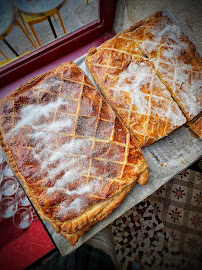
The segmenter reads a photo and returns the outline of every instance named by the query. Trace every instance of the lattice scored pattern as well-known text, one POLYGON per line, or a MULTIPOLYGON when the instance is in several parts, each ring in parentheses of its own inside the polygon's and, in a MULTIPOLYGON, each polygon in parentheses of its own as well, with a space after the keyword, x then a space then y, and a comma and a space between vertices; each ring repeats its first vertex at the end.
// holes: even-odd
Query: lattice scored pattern
POLYGON ((2 134, 4 138, 3 145, 7 144, 9 150, 12 154, 11 164, 14 158, 20 178, 25 179, 24 183, 27 188, 28 195, 33 199, 42 217, 54 223, 54 228, 60 231, 62 224, 66 232, 71 233, 81 229, 90 222, 90 217, 84 217, 82 224, 73 226, 71 222, 84 212, 100 202, 111 198, 116 194, 121 193, 124 188, 128 186, 133 187, 138 179, 139 175, 147 169, 147 165, 141 151, 136 142, 130 135, 127 130, 116 117, 113 111, 87 77, 74 63, 70 62, 62 65, 51 71, 35 78, 23 85, 2 102, 0 108, 2 134), (64 226, 69 220, 71 224, 64 226))
POLYGON ((128 32, 128 36, 132 38, 153 65, 161 79, 165 84, 173 97, 179 105, 181 109, 189 121, 200 113, 202 106, 202 70, 201 59, 195 50, 194 46, 183 33, 180 28, 176 25, 166 16, 157 17, 156 19, 146 24, 131 32, 128 32))
POLYGON ((173 100, 169 92, 157 75, 151 64, 147 60, 133 40, 126 34, 119 33, 112 39, 106 42, 97 50, 94 48, 89 51, 86 60, 86 64, 96 82, 107 100, 118 114, 127 127, 132 131, 135 136, 139 141, 141 146, 147 145, 167 135, 175 129, 185 123, 186 119, 183 115, 178 106, 173 100))

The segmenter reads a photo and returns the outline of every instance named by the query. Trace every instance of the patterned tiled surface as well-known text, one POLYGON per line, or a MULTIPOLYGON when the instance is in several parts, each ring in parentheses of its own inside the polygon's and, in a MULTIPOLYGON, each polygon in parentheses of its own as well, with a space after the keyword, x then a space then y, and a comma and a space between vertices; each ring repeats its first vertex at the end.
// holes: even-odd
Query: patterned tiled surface
POLYGON ((152 205, 149 200, 145 200, 134 207, 118 219, 113 224, 113 232, 115 243, 115 247, 117 251, 117 258, 121 265, 121 269, 125 270, 129 266, 136 261, 142 269, 163 269, 164 267, 170 269, 180 269, 181 266, 184 266, 184 261, 175 245, 173 240, 170 236, 158 215, 160 210, 155 204, 152 205), (176 264, 172 264, 174 260, 176 264))
POLYGON ((165 185, 163 187, 166 191, 164 202, 162 200, 163 193, 158 194, 156 192, 150 196, 150 203, 157 203, 161 209, 160 215, 162 220, 173 239, 180 252, 183 254, 185 259, 187 263, 189 262, 193 266, 197 267, 198 264, 201 258, 200 257, 202 254, 202 196, 201 192, 202 188, 202 174, 199 173, 192 170, 185 170, 179 174, 165 185), (166 198, 169 203, 168 205, 164 205, 166 198))
POLYGON ((113 232, 118 259, 121 265, 121 269, 138 269, 133 267, 135 261, 143 269, 190 269, 202 269, 202 259, 201 261, 202 250, 202 174, 192 170, 185 170, 160 188, 146 200, 140 203, 135 207, 128 211, 113 223, 113 232))

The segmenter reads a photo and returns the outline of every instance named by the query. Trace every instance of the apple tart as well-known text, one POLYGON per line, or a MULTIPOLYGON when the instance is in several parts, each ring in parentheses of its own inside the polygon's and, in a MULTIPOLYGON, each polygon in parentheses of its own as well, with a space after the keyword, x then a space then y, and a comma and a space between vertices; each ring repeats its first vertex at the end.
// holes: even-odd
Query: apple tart
POLYGON ((99 92, 80 68, 72 62, 67 62, 50 71, 36 77, 23 84, 0 102, 0 139, 2 148, 5 152, 11 165, 24 186, 28 195, 42 219, 49 221, 55 231, 68 239, 71 245, 75 244, 82 235, 96 223, 105 218, 121 203, 137 182, 141 185, 146 184, 148 179, 148 165, 137 142, 119 120, 99 92))

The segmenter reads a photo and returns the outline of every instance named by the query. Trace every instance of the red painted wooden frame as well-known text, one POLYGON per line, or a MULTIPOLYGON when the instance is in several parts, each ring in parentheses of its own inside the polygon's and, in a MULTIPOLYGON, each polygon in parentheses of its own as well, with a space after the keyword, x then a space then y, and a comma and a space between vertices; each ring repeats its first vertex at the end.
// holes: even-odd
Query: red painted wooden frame
POLYGON ((4 66, 0 70, 0 83, 1 87, 10 83, 31 72, 73 51, 104 34, 106 32, 112 29, 115 16, 116 4, 116 0, 99 0, 99 20, 96 21, 79 29, 78 30, 63 37, 30 53, 29 54, 14 61, 4 66))

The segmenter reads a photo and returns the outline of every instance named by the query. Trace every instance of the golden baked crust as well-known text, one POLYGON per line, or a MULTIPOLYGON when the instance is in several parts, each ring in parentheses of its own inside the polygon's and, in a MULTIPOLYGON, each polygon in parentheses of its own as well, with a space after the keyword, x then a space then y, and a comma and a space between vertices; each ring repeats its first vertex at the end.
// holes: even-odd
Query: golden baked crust
POLYGON ((191 121, 187 122, 186 125, 188 126, 190 130, 195 136, 200 138, 201 140, 202 138, 202 113, 201 113, 191 121))
POLYGON ((167 135, 174 130, 185 123, 186 119, 183 115, 178 106, 173 100, 169 92, 157 75, 153 67, 145 57, 132 39, 128 35, 128 33, 118 33, 115 37, 101 45, 98 49, 94 48, 90 49, 86 58, 86 64, 100 90, 108 102, 118 114, 120 118, 138 140, 141 146, 148 145, 167 135))
POLYGON ((138 181, 142 185, 146 184, 148 177, 148 166, 136 141, 131 136, 121 122, 117 119, 116 115, 81 69, 72 62, 68 62, 55 69, 34 78, 25 83, 0 102, 0 143, 8 158, 17 176, 23 184, 29 197, 32 201, 42 219, 49 221, 55 231, 67 238, 73 246, 80 237, 96 223, 109 215, 122 201, 138 181))
POLYGON ((156 19, 147 23, 132 31, 128 29, 127 33, 139 47, 144 54, 153 65, 161 79, 167 87, 173 97, 189 121, 200 113, 202 106, 202 87, 201 83, 202 79, 202 60, 196 52, 193 44, 183 33, 178 26, 171 21, 167 16, 156 16, 156 19))
MULTIPOLYGON (((99 214, 98 212, 92 222, 89 227, 89 225, 85 225, 85 227, 75 233, 71 234, 67 234, 66 232, 61 232, 62 235, 68 239, 71 244, 72 245, 73 245, 77 242, 79 237, 83 235, 85 232, 86 231, 90 229, 90 227, 98 221, 99 221, 105 218, 110 214, 111 214, 115 207, 116 208, 118 206, 125 197, 132 189, 134 185, 133 184, 126 186, 122 191, 111 198, 107 200, 102 202, 101 212, 100 210, 99 214)), ((148 170, 145 170, 140 176, 143 181, 144 184, 146 184, 148 177, 148 170)))
POLYGON ((149 16, 149 18, 147 18, 135 23, 135 24, 131 26, 127 29, 123 30, 122 33, 132 32, 133 31, 139 27, 147 24, 162 16, 162 12, 160 11, 158 12, 157 12, 149 16))

